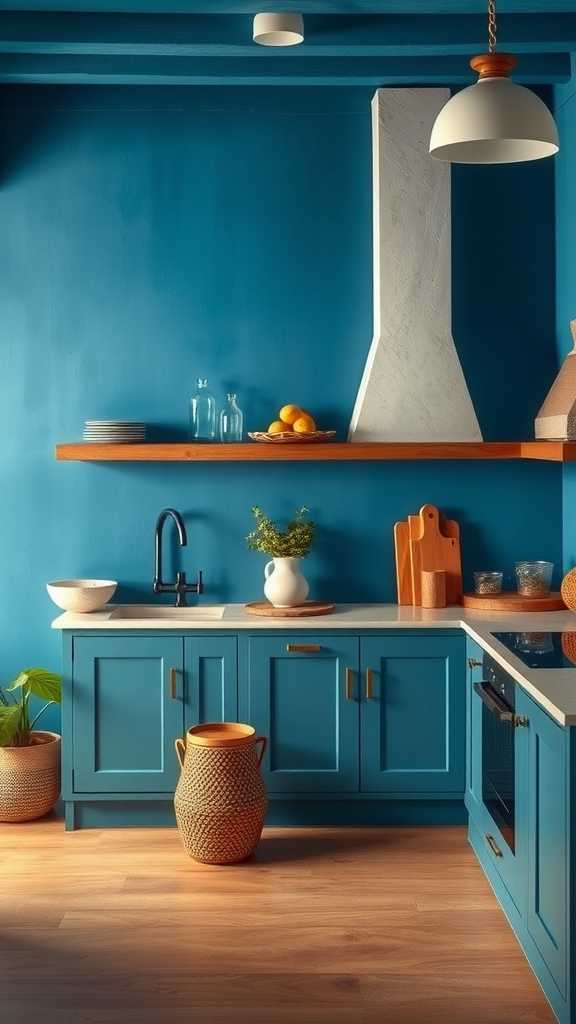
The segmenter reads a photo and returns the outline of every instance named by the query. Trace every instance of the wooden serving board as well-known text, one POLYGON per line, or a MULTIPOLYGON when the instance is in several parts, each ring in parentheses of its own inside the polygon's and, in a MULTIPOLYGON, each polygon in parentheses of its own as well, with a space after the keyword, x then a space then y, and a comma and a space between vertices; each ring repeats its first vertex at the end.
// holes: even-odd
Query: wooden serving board
POLYGON ((394 524, 394 536, 396 567, 397 597, 398 605, 413 605, 413 599, 410 550, 410 535, 408 522, 401 521, 394 524))
POLYGON ((304 604, 287 608, 278 608, 266 601, 262 602, 252 602, 245 604, 244 608, 250 614, 261 616, 284 618, 289 617, 299 617, 325 615, 334 611, 335 607, 334 603, 308 601, 304 604))
POLYGON ((413 601, 415 606, 421 606, 421 570, 446 570, 446 597, 447 605, 460 604, 462 595, 462 583, 459 524, 452 520, 441 520, 439 511, 434 505, 423 505, 418 516, 409 516, 408 520, 410 533, 410 549, 413 601))
POLYGON ((515 592, 505 592, 498 595, 494 594, 483 595, 473 594, 464 594, 462 600, 464 607, 477 610, 485 611, 540 612, 564 610, 566 607, 559 592, 552 592, 548 595, 540 597, 530 597, 521 595, 515 592))

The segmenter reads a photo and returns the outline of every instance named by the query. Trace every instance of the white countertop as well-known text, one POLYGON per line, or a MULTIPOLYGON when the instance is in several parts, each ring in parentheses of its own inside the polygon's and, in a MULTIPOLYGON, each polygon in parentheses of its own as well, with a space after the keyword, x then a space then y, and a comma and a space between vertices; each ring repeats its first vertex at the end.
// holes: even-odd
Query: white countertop
POLYGON ((52 621, 52 629, 73 631, 84 630, 126 631, 161 630, 197 631, 248 630, 255 632, 263 630, 299 631, 424 628, 463 629, 500 663, 535 700, 561 725, 576 725, 576 669, 531 669, 525 665, 493 636, 494 632, 576 630, 576 615, 568 611, 539 613, 492 613, 469 610, 461 607, 433 610, 388 604, 367 604, 363 605, 337 605, 334 614, 299 618, 274 618, 254 616, 247 613, 242 605, 225 605, 222 617, 190 620, 168 617, 165 604, 162 618, 114 618, 114 606, 108 606, 101 611, 84 614, 65 612, 52 621))

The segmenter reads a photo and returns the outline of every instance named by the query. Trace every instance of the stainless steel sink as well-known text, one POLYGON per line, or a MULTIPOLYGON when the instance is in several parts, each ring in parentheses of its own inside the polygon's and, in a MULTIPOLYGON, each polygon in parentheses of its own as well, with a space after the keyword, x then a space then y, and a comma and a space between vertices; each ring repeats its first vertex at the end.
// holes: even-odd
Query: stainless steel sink
POLYGON ((110 615, 110 619, 141 620, 155 620, 191 621, 204 620, 219 620, 223 618, 225 605, 202 606, 179 608, 163 605, 123 605, 115 608, 110 615))

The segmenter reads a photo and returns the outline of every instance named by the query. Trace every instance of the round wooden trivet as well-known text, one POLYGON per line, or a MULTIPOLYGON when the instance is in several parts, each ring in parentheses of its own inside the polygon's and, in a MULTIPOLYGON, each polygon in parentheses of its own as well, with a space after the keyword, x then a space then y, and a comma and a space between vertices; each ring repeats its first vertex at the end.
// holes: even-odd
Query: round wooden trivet
POLYGON ((521 595, 515 592, 505 592, 498 595, 494 594, 485 595, 471 594, 464 594, 462 600, 463 606, 472 609, 486 611, 539 612, 565 610, 565 605, 560 592, 552 592, 548 595, 539 597, 530 597, 521 595))
POLYGON ((277 617, 297 617, 323 615, 329 614, 334 611, 335 607, 334 603, 319 602, 309 601, 302 605, 285 608, 278 608, 266 601, 262 602, 252 602, 248 603, 244 606, 246 611, 251 614, 260 616, 277 617))

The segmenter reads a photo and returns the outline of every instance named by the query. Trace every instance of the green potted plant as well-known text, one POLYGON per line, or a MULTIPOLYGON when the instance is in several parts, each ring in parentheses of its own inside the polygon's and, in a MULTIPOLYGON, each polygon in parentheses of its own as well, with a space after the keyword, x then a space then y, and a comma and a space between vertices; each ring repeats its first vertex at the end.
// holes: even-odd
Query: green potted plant
POLYGON ((0 821, 11 822, 31 820, 42 816, 52 809, 60 793, 60 736, 52 732, 35 730, 36 723, 50 705, 61 702, 61 676, 40 668, 30 668, 22 671, 8 687, 0 689, 0 821), (31 718, 30 703, 32 695, 46 702, 35 716, 31 718))
POLYGON ((297 509, 293 518, 288 524, 285 530, 281 531, 275 522, 256 506, 252 510, 256 523, 255 529, 248 534, 247 541, 249 548, 268 555, 271 559, 264 568, 265 581, 264 590, 266 597, 274 607, 283 608, 296 606, 304 603, 309 592, 309 586, 300 569, 300 560, 308 555, 315 536, 315 523, 306 518, 309 510, 304 506, 297 509))

